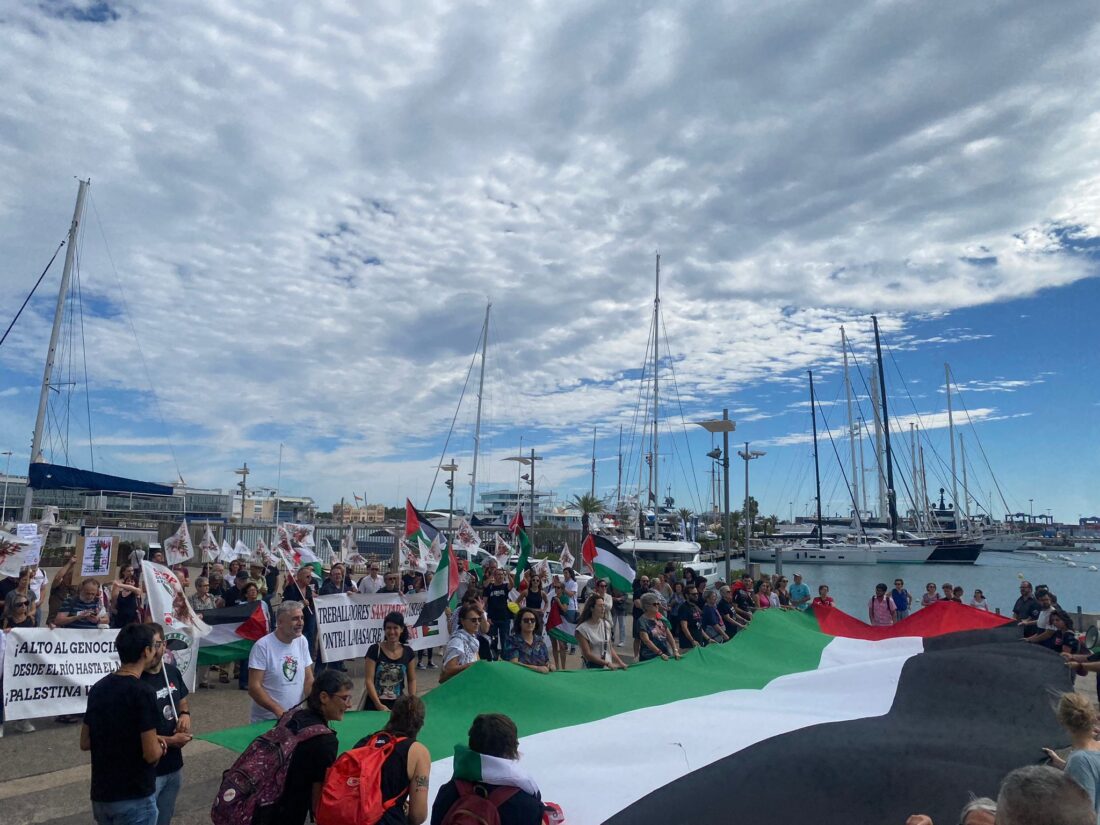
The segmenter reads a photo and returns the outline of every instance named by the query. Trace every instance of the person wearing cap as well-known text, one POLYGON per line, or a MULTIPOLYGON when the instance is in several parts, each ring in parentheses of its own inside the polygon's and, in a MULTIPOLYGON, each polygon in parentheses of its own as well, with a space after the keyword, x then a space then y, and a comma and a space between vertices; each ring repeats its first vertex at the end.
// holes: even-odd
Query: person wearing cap
POLYGON ((799 571, 793 574, 794 583, 789 588, 789 594, 791 606, 799 610, 808 610, 811 605, 811 596, 809 588, 803 581, 803 576, 799 571))
POLYGON ((638 661, 643 662, 658 658, 667 660, 671 657, 680 658, 680 653, 674 637, 665 621, 658 615, 659 599, 655 593, 646 592, 640 598, 643 614, 638 620, 640 647, 638 661))

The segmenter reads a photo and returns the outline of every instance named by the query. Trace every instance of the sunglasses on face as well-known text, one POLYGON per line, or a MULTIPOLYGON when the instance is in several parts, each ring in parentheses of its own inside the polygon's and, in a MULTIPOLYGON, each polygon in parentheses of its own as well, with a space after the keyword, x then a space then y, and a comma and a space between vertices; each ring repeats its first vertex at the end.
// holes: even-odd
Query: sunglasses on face
POLYGON ((14 608, 26 607, 30 604, 29 603, 28 601, 18 601, 14 603, 14 608))

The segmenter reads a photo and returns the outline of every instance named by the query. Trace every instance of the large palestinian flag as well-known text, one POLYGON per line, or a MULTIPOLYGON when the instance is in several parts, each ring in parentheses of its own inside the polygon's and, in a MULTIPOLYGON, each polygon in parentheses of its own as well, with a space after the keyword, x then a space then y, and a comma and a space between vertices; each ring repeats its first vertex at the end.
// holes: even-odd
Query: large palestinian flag
MULTIPOLYGON (((571 671, 544 676, 506 663, 481 662, 424 696, 428 718, 419 739, 432 753, 431 794, 452 776, 455 744, 465 744, 470 722, 477 713, 502 712, 514 719, 520 732, 521 767, 538 783, 544 800, 560 803, 569 823, 731 822, 764 805, 769 820, 852 824, 902 822, 913 812, 929 813, 935 821, 952 821, 971 793, 995 797, 1001 778, 1013 768, 1039 760, 1042 746, 1063 747, 1069 742, 1054 718, 1049 692, 1070 689, 1069 674, 1053 652, 1017 642, 1018 630, 997 617, 957 604, 939 604, 923 610, 874 641, 826 631, 822 625, 845 619, 832 610, 820 620, 811 614, 773 610, 758 613, 747 630, 727 644, 689 651, 680 662, 656 660, 621 671, 571 671), (921 630, 934 624, 938 635, 923 635, 921 630)), ((350 713, 336 727, 343 749, 386 723, 382 713, 350 713)), ((240 751, 269 723, 205 735, 211 740, 240 751)))

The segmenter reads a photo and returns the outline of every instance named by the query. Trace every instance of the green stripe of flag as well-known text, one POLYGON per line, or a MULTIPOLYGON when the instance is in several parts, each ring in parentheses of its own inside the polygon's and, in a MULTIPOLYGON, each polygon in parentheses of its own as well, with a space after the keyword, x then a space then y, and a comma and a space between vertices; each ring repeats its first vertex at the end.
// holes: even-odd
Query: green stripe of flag
MULTIPOLYGON (((653 661, 621 671, 572 670, 550 675, 541 674, 503 662, 478 662, 459 677, 425 694, 426 723, 418 738, 437 759, 450 754, 455 744, 466 741, 471 720, 480 713, 504 713, 514 720, 521 736, 587 723, 617 714, 734 689, 759 689, 778 676, 817 669, 822 652, 833 637, 821 633, 813 617, 781 611, 763 611, 756 616, 748 631, 737 635, 730 643, 688 651, 681 661, 653 661)), ((389 714, 379 712, 352 712, 335 725, 342 750, 352 747, 360 738, 385 726, 389 714)), ((273 723, 261 723, 202 735, 209 740, 239 752, 273 723)))

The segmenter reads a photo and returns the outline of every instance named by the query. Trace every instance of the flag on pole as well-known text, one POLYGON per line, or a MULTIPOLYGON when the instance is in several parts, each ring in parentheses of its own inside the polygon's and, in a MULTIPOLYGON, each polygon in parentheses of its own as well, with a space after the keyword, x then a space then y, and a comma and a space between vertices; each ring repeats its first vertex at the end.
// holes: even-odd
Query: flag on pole
POLYGON ((278 563, 278 558, 265 543, 261 536, 257 541, 254 551, 257 558, 266 566, 276 566, 278 563))
POLYGON ((440 531, 431 524, 429 520, 412 505, 411 501, 406 499, 406 521, 405 538, 410 541, 429 548, 434 540, 439 539, 441 546, 448 543, 440 531))
POLYGON ((185 519, 174 534, 166 539, 164 543, 165 556, 169 566, 179 565, 194 557, 194 548, 185 519))
MULTIPOLYGON (((419 627, 433 626, 443 614, 451 599, 457 592, 459 585, 459 569, 453 545, 448 542, 441 554, 441 560, 429 586, 423 608, 414 626, 419 627)), ((439 542, 439 531, 435 530, 416 510, 407 500, 406 517, 406 535, 416 536, 420 542, 426 531, 432 533, 432 541, 442 548, 439 542)))
POLYGON ((235 544, 233 551, 236 558, 243 561, 250 561, 254 552, 245 545, 243 541, 238 538, 235 544))
POLYGON ((525 528, 522 512, 522 510, 518 510, 509 524, 509 530, 515 537, 518 543, 519 549, 519 556, 515 570, 515 577, 521 577, 527 566, 528 557, 532 549, 532 543, 525 528))
POLYGON ((566 541, 563 545, 560 555, 560 562, 563 567, 568 567, 572 568, 575 563, 575 559, 570 550, 566 541))
POLYGON ((228 543, 227 539, 223 538, 217 560, 224 563, 230 562, 236 559, 237 557, 233 547, 228 543))
POLYGON ((399 568, 403 570, 410 570, 420 572, 426 572, 427 568, 423 558, 417 548, 407 541, 402 541, 400 546, 399 557, 399 568))
POLYGON ((193 689, 196 681, 198 639, 210 633, 210 628, 195 613, 185 595, 183 586, 176 574, 165 566, 143 560, 141 565, 147 605, 152 619, 163 627, 165 644, 189 687, 193 689))
POLYGON ((354 499, 357 504, 363 501, 364 499, 358 495, 353 493, 353 497, 354 499))
POLYGON ((480 548, 481 542, 476 532, 464 518, 459 518, 454 538, 454 543, 456 548, 466 550, 476 549, 480 548))
POLYGON ((264 601, 246 602, 234 606, 212 610, 203 611, 202 619, 211 629, 209 634, 201 638, 198 656, 198 666, 205 666, 246 659, 253 644, 269 631, 264 601))
POLYGON ((597 577, 607 579, 611 588, 624 592, 631 592, 636 572, 636 562, 633 554, 622 550, 605 537, 591 534, 586 538, 582 548, 582 556, 585 563, 597 577))
POLYGON ((23 563, 26 555, 33 546, 34 542, 7 531, 0 531, 0 573, 17 579, 24 564, 23 563))
POLYGON ((544 590, 549 587, 551 574, 549 563, 546 559, 536 560, 532 567, 534 574, 542 581, 544 590))
POLYGON ((205 527, 204 535, 200 543, 201 559, 202 563, 210 563, 218 560, 219 545, 209 523, 207 523, 205 527))
POLYGON ((494 555, 499 565, 502 569, 506 568, 507 561, 513 552, 513 548, 506 542, 500 533, 497 533, 495 540, 495 550, 494 555))

